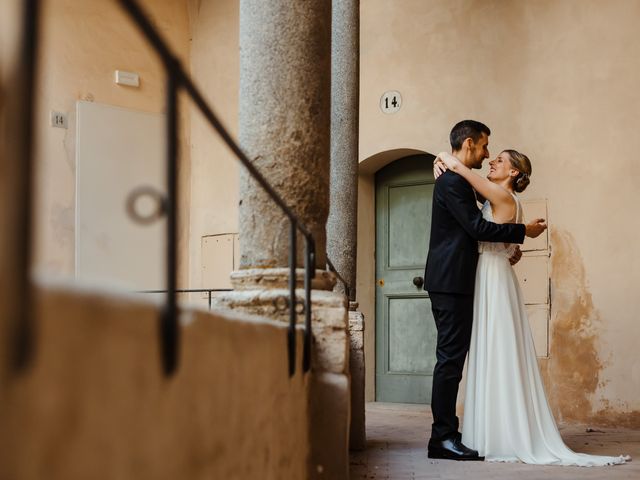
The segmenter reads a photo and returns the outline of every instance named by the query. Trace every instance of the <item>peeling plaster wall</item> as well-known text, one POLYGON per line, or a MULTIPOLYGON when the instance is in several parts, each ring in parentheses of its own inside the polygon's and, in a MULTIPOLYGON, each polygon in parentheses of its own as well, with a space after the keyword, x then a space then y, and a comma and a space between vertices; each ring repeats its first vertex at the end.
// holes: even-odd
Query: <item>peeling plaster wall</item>
MULTIPOLYGON (((163 112, 165 108, 164 90, 165 80, 161 65, 155 55, 116 2, 112 0, 47 0, 42 2, 42 23, 39 71, 38 108, 36 116, 37 148, 37 208, 36 228, 37 238, 35 258, 37 268, 61 275, 74 275, 75 230, 75 128, 75 104, 79 99, 150 112, 163 112), (139 89, 114 84, 114 72, 117 68, 140 73, 141 85, 139 89), (69 129, 52 128, 49 124, 49 110, 68 112, 69 129)), ((189 53, 189 24, 186 0, 143 0, 141 4, 187 68, 189 53)), ((181 117, 181 152, 180 179, 183 198, 188 198, 189 158, 189 118, 184 108, 181 117)), ((189 208, 182 202, 181 212, 180 242, 186 241, 189 208)), ((186 276, 186 261, 179 271, 182 277, 186 276)))
MULTIPOLYGON (((509 146, 527 152, 533 163, 532 184, 522 197, 526 199, 548 198, 552 256, 551 290, 550 359, 540 361, 553 409, 558 419, 640 427, 640 362, 637 353, 640 270, 640 254, 634 244, 639 231, 636 208, 639 199, 640 164, 629 148, 635 138, 640 101, 640 35, 636 23, 640 10, 638 0, 549 0, 532 2, 407 0, 401 3, 388 0, 368 0, 361 9, 361 161, 383 151, 409 147, 435 153, 449 148, 447 136, 453 123, 466 117, 485 121, 492 129, 490 148, 492 155, 509 146), (379 98, 385 90, 400 90, 404 103, 398 114, 384 115, 378 108, 379 98)), ((373 258, 373 227, 359 229, 359 256, 373 258)), ((360 286, 360 305, 373 304, 373 297, 362 297, 365 292, 360 286)))

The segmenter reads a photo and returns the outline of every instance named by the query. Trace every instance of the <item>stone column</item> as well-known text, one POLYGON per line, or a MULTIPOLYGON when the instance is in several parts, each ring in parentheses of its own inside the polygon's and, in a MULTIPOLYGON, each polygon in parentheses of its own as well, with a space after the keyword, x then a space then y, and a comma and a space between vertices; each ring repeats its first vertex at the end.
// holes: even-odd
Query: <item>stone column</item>
MULTIPOLYGON (((359 115, 359 0, 334 0, 332 16, 332 70, 331 93, 331 132, 330 205, 327 227, 327 254, 337 271, 349 286, 349 298, 351 302, 349 316, 351 396, 350 449, 359 450, 366 448, 364 387, 365 377, 364 350, 364 319, 362 313, 357 311, 356 294, 357 226, 359 115)), ((335 290, 346 293, 344 286, 339 281, 335 290)))
MULTIPOLYGON (((322 0, 240 0, 240 91, 239 134, 241 146, 263 175, 313 234, 316 242, 317 273, 312 283, 312 316, 313 344, 311 373, 306 379, 309 390, 309 448, 308 479, 347 479, 349 467, 348 451, 350 408, 348 326, 347 297, 333 290, 335 277, 324 270, 326 263, 326 223, 329 205, 331 1, 322 0)), ((241 169, 240 204, 240 270, 232 273, 233 290, 216 299, 216 307, 228 308, 288 323, 288 291, 289 221, 247 172, 241 169)), ((303 240, 298 238, 298 266, 302 265, 303 240)), ((297 283, 302 287, 302 272, 300 268, 297 283)), ((303 365, 297 364, 298 377, 303 365)), ((299 313, 298 319, 301 324, 304 316, 299 313)), ((282 349, 287 348, 283 337, 282 349)))
MULTIPOLYGON (((239 133, 240 144, 259 169, 310 229, 316 239, 317 267, 325 268, 326 237, 325 230, 329 204, 329 148, 330 42, 331 4, 325 0, 240 0, 240 88, 239 133)), ((288 263, 289 222, 246 171, 242 168, 240 190, 240 268, 286 267, 288 263)))
MULTIPOLYGON (((331 124, 330 208, 327 224, 327 253, 336 270, 349 285, 349 301, 356 301, 357 208, 359 115, 359 0, 333 0, 332 39, 331 124)), ((336 288, 345 293, 343 286, 339 283, 336 288)))

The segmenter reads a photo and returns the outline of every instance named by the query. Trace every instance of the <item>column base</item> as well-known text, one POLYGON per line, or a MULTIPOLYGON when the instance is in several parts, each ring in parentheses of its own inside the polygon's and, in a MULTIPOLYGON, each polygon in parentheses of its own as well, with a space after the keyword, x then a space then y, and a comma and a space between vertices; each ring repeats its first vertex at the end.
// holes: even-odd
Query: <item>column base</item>
MULTIPOLYGON (((312 330, 312 361, 310 381, 309 416, 310 453, 308 479, 321 478, 335 480, 348 479, 349 461, 350 398, 349 361, 349 323, 348 300, 343 294, 332 291, 335 281, 333 273, 318 270, 312 283, 311 300, 312 330)), ((289 308, 288 269, 255 269, 233 272, 231 277, 234 290, 215 297, 214 307, 247 313, 281 322, 289 323, 289 308)), ((304 324, 304 314, 301 302, 304 297, 303 282, 304 270, 298 270, 296 283, 297 323, 304 324)))
POLYGON ((361 311, 349 311, 349 320, 350 354, 349 360, 351 383, 351 416, 349 446, 351 450, 364 450, 366 446, 365 411, 365 367, 364 344, 364 317, 361 311))

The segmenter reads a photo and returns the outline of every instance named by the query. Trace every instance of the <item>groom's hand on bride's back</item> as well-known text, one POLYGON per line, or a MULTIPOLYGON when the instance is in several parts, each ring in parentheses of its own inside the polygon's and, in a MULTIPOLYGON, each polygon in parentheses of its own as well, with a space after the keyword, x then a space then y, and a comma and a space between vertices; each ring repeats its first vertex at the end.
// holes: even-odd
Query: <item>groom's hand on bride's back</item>
POLYGON ((547 225, 545 219, 539 218, 530 222, 525 225, 526 230, 525 235, 531 238, 535 238, 541 234, 547 229, 547 225))
POLYGON ((513 265, 517 264, 520 260, 522 256, 522 254, 521 250, 519 246, 516 246, 512 254, 509 259, 510 264, 513 265))

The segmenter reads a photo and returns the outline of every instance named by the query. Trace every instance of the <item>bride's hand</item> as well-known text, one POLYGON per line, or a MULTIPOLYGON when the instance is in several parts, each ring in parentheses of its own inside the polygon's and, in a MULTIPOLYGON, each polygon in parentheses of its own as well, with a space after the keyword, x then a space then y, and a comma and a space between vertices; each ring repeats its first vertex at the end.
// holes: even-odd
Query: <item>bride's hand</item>
POLYGON ((438 153, 437 159, 441 161, 448 169, 455 171, 458 166, 460 162, 456 157, 449 153, 445 152, 438 153))
POLYGON ((433 164, 433 174, 435 179, 436 179, 447 170, 447 167, 441 159, 437 157, 434 161, 433 164))

